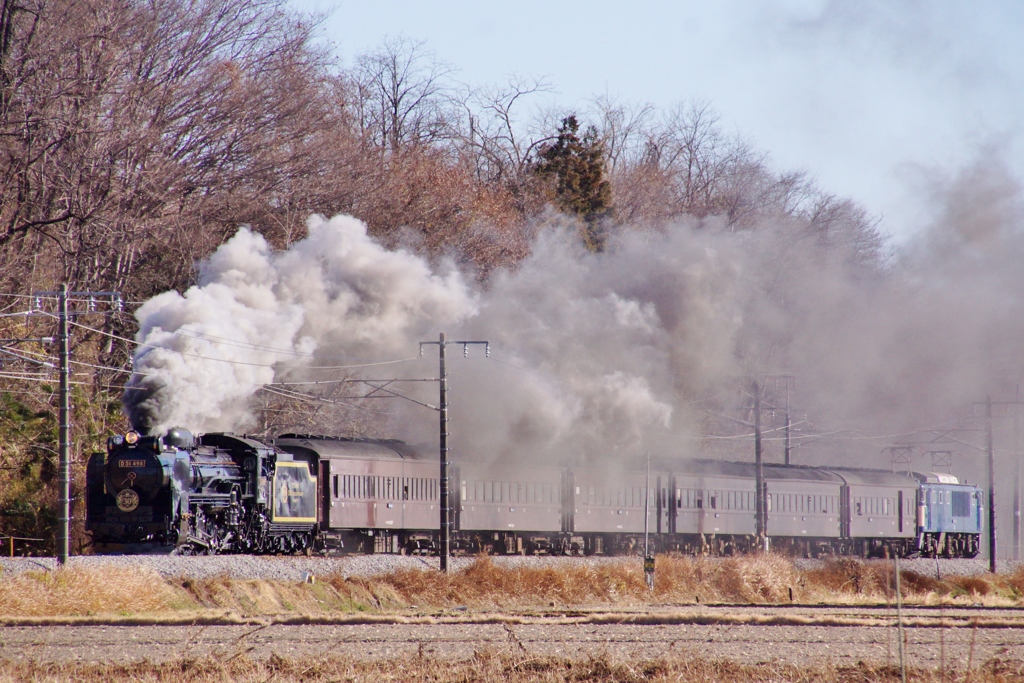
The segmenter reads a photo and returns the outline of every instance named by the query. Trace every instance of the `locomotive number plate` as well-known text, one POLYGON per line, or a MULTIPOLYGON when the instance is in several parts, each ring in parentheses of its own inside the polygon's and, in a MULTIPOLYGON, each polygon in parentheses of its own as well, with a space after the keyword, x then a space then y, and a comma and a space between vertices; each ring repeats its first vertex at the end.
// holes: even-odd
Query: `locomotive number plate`
POLYGON ((121 468, 130 468, 145 467, 146 465, 145 460, 122 460, 124 459, 118 461, 118 466, 121 468))

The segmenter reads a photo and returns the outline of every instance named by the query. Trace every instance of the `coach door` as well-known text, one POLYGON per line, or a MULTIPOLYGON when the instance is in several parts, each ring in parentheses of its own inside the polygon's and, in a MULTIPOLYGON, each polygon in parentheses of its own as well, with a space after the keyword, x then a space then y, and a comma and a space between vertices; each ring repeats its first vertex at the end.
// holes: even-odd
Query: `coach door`
POLYGON ((656 533, 659 534, 663 533, 662 523, 664 504, 663 506, 664 496, 664 491, 661 484, 661 478, 659 475, 656 479, 655 491, 656 511, 656 533))
POLYGON ((679 493, 675 476, 671 475, 669 478, 669 485, 667 502, 668 506, 668 531, 671 535, 677 533, 677 523, 679 504, 679 493))
POLYGON ((849 539, 851 531, 851 510, 850 489, 848 485, 842 484, 840 492, 840 537, 849 539))
POLYGON ((332 500, 338 496, 338 475, 330 476, 330 461, 323 459, 319 461, 319 480, 320 484, 317 488, 317 508, 320 512, 320 528, 325 530, 329 528, 330 524, 330 509, 332 504, 332 500))
POLYGON ((574 473, 570 470, 566 469, 562 470, 560 498, 561 506, 561 531, 567 533, 571 533, 575 531, 574 518, 574 507, 575 503, 574 490, 574 473))
POLYGON ((461 530, 461 513, 462 507, 461 488, 460 484, 461 480, 461 474, 459 466, 449 465, 449 503, 451 530, 456 531, 461 530))

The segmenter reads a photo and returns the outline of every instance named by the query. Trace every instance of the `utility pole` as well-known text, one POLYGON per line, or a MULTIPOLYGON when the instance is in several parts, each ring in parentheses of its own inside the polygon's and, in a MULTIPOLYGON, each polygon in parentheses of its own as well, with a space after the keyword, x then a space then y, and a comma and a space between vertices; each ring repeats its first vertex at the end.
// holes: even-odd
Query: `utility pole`
POLYGON ((98 299, 106 300, 112 303, 115 310, 119 311, 121 307, 121 297, 119 292, 69 292, 66 284, 62 284, 60 290, 55 292, 37 292, 33 295, 37 297, 48 296, 57 296, 58 335, 56 339, 59 352, 59 398, 58 501, 57 560, 59 564, 65 565, 70 554, 71 488, 71 454, 70 353, 69 316, 93 313, 95 304, 98 299), (69 312, 68 305, 69 296, 88 298, 89 310, 69 312))
POLYGON ((468 357, 468 346, 473 345, 485 345, 485 356, 489 357, 490 350, 488 341, 448 341, 442 331, 437 342, 430 341, 420 342, 420 351, 422 355, 423 346, 436 344, 439 349, 439 416, 440 438, 439 452, 440 460, 440 479, 439 484, 440 504, 440 570, 447 573, 449 566, 451 531, 451 519, 449 465, 449 435, 448 426, 449 419, 447 395, 448 391, 446 365, 446 346, 450 344, 462 345, 464 356, 468 357))
POLYGON ((755 503, 755 534, 759 544, 766 544, 767 535, 766 524, 766 508, 762 451, 760 388, 756 378, 752 383, 754 400, 755 458, 755 484, 756 488, 755 503))
POLYGON ((70 377, 68 311, 67 302, 68 290, 66 284, 61 284, 58 300, 58 336, 60 363, 59 376, 59 465, 58 484, 59 496, 57 558, 58 563, 62 565, 66 564, 70 549, 70 485, 71 481, 70 468, 70 377))
POLYGON ((1014 418, 1014 457, 1013 502, 1013 542, 1014 552, 1013 557, 1016 561, 1021 559, 1021 426, 1020 385, 1017 384, 1014 418))
POLYGON ((791 465, 791 428, 790 397, 790 385, 789 376, 786 376, 786 392, 785 415, 785 435, 784 458, 784 465, 791 465))
POLYGON ((997 573, 997 550, 996 527, 995 492, 994 451, 993 440, 992 402, 990 394, 986 399, 986 411, 985 415, 986 429, 986 446, 988 465, 989 491, 988 495, 989 539, 990 550, 989 567, 991 573, 997 573))

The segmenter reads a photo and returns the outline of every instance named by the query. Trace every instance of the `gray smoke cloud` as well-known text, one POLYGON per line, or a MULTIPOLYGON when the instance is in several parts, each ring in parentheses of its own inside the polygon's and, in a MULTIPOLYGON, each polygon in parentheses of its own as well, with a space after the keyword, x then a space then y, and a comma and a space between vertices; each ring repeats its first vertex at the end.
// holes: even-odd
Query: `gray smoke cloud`
MULTIPOLYGON (((584 252, 570 228, 542 229, 531 256, 514 272, 499 274, 481 291, 449 265, 437 270, 412 252, 386 250, 367 237, 364 225, 352 217, 310 218, 308 238, 277 254, 258 236, 243 229, 204 264, 199 284, 183 294, 165 292, 138 309, 140 345, 125 405, 134 425, 153 433, 178 424, 200 431, 243 429, 252 422, 251 398, 261 385, 286 378, 321 376, 320 367, 413 356, 419 342, 446 330, 450 339, 487 339, 493 348, 490 361, 474 348, 468 361, 450 348, 454 431, 459 450, 491 458, 596 459, 670 450, 678 455, 696 455, 706 423, 718 411, 736 411, 751 377, 786 372, 798 378, 795 399, 820 430, 855 428, 865 434, 886 435, 938 425, 972 401, 1013 389, 1024 373, 1024 243, 1020 186, 996 156, 988 155, 955 177, 935 180, 933 225, 882 268, 867 268, 800 222, 782 219, 739 234, 713 222, 681 224, 661 233, 625 230, 602 255, 584 252)), ((410 404, 399 408, 393 429, 414 440, 436 438, 436 414, 410 404)), ((436 355, 396 374, 435 376, 436 355)), ((409 389, 420 400, 436 402, 434 386, 409 389)))

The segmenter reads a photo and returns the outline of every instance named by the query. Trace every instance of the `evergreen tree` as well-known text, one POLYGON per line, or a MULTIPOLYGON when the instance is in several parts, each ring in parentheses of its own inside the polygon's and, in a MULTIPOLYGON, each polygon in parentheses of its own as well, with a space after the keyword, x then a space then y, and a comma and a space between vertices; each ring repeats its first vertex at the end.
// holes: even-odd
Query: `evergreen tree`
POLYGON ((583 238, 588 249, 598 252, 604 249, 606 239, 605 222, 611 218, 613 209, 610 183, 604 177, 604 164, 605 150, 594 127, 590 126, 582 138, 578 134, 579 124, 574 114, 563 119, 557 136, 554 141, 541 147, 535 173, 549 183, 551 200, 563 212, 580 217, 584 223, 583 238))

